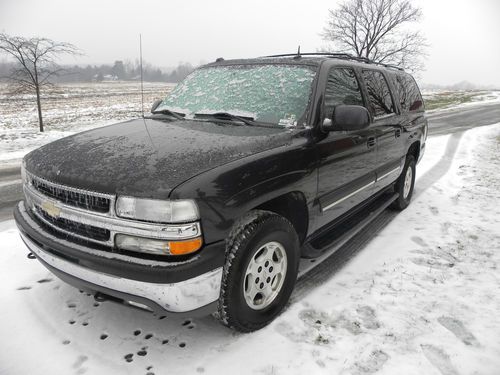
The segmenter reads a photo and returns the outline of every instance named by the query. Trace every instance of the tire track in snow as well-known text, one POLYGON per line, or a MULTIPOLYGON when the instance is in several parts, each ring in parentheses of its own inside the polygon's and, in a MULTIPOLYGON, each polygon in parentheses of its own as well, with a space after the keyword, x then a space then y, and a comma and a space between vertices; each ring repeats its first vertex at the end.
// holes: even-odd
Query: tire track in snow
MULTIPOLYGON (((415 185, 415 189, 412 200, 416 199, 449 171, 462 138, 465 133, 463 132, 451 134, 447 144, 445 152, 439 161, 418 180, 418 184, 415 185)), ((417 171, 418 173, 418 166, 417 171)))

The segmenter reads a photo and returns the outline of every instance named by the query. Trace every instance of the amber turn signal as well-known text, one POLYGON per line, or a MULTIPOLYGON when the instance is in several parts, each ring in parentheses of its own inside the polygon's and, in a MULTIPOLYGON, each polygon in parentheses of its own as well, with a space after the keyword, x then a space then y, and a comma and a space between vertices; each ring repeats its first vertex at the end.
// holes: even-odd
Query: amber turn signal
POLYGON ((192 253, 200 249, 202 245, 202 241, 201 237, 200 237, 189 240, 183 241, 169 242, 169 246, 170 254, 175 255, 183 255, 192 253))

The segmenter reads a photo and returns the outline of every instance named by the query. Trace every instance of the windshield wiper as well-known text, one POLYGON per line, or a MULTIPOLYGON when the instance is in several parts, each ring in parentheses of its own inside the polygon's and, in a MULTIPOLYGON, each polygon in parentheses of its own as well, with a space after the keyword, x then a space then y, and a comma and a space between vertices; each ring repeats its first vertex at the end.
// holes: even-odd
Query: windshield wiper
POLYGON ((195 117, 211 117, 224 120, 224 119, 235 120, 239 121, 245 124, 250 126, 254 126, 255 124, 254 118, 245 116, 246 117, 236 115, 229 112, 225 112, 205 113, 201 112, 199 113, 195 113, 195 117))
POLYGON ((172 111, 168 109, 161 109, 163 110, 153 111, 152 114, 163 114, 171 116, 179 120, 185 120, 185 117, 183 116, 179 113, 172 111))

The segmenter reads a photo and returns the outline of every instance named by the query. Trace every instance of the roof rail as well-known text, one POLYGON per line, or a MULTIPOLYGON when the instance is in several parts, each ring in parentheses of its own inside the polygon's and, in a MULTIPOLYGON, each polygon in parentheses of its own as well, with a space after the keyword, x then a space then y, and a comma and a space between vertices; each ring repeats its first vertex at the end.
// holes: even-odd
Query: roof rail
POLYGON ((354 56, 350 54, 346 53, 330 53, 326 52, 306 53, 301 53, 299 54, 295 53, 287 54, 279 54, 275 55, 263 56, 263 58, 291 57, 298 59, 304 56, 313 56, 333 58, 352 60, 359 62, 362 62, 368 64, 372 64, 382 66, 389 68, 398 69, 396 70, 404 71, 404 69, 400 67, 394 65, 381 63, 380 62, 376 62, 365 57, 354 56))

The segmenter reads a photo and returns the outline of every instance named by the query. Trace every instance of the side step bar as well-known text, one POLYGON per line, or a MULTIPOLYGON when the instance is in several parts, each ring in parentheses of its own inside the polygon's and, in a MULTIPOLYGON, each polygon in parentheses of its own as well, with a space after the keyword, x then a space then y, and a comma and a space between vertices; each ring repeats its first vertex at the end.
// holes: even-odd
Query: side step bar
MULTIPOLYGON (((299 272, 298 276, 299 278, 314 268, 319 264, 329 257, 344 245, 369 224, 383 212, 384 212, 387 207, 399 197, 399 193, 393 193, 389 197, 385 196, 377 200, 376 203, 370 205, 368 209, 364 211, 364 217, 358 221, 357 225, 347 230, 337 237, 333 239, 323 252, 318 257, 310 259, 302 258, 299 264, 299 272)), ((361 217, 359 213, 356 217, 361 217)))

